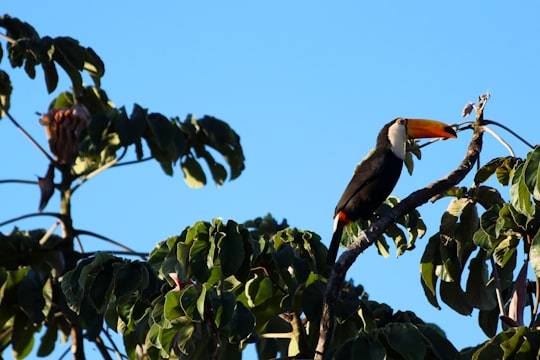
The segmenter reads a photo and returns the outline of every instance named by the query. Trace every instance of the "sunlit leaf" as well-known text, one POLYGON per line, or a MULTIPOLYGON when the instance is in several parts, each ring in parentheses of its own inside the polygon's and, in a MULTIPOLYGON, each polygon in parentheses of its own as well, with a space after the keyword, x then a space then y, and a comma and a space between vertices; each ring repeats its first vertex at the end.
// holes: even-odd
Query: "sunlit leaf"
POLYGON ((436 271, 436 267, 441 265, 440 250, 440 238, 437 234, 431 237, 423 253, 420 264, 420 269, 421 281, 426 297, 431 304, 438 309, 440 309, 437 299, 436 290, 437 280, 436 271))
POLYGON ((181 167, 184 174, 184 179, 186 183, 189 186, 193 188, 198 188, 204 186, 206 183, 206 176, 200 164, 192 156, 188 156, 181 162, 181 167))
POLYGON ((540 231, 538 231, 533 238, 531 244, 530 248, 529 257, 530 261, 535 273, 536 277, 540 277, 540 231))
POLYGON ((530 193, 525 182, 525 177, 523 173, 523 163, 517 169, 511 185, 510 192, 511 203, 518 212, 530 218, 532 217, 534 209, 530 193))

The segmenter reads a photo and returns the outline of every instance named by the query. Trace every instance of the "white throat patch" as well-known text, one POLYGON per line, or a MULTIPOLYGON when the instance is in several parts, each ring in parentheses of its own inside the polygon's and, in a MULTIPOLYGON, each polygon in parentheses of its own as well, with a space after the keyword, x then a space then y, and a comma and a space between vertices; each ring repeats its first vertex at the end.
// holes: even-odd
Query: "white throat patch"
POLYGON ((405 158, 405 145, 408 137, 405 125, 397 123, 392 124, 388 129, 388 136, 392 151, 399 159, 404 160, 405 158))

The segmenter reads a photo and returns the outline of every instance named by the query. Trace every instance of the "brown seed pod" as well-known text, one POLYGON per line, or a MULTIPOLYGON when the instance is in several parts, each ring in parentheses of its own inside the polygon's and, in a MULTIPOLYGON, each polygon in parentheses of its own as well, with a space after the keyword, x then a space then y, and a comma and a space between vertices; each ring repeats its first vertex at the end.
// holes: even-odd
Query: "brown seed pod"
POLYGON ((39 121, 44 126, 49 143, 49 147, 51 151, 56 157, 59 162, 63 164, 73 164, 78 155, 78 143, 80 134, 88 125, 90 115, 84 106, 80 105, 75 105, 68 108, 52 109, 47 113, 43 115, 39 121))

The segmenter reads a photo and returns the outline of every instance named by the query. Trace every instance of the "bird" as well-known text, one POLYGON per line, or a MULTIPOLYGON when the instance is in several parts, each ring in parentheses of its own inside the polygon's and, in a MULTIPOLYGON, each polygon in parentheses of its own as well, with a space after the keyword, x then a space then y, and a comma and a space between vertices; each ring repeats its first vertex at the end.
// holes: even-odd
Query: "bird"
POLYGON ((368 220, 379 206, 390 194, 400 177, 406 153, 406 143, 408 139, 429 138, 458 138, 455 130, 449 125, 439 121, 422 119, 396 118, 385 125, 378 135, 375 148, 356 166, 352 177, 336 206, 334 214, 334 229, 327 257, 327 265, 332 267, 335 261, 345 226, 360 219, 368 220))

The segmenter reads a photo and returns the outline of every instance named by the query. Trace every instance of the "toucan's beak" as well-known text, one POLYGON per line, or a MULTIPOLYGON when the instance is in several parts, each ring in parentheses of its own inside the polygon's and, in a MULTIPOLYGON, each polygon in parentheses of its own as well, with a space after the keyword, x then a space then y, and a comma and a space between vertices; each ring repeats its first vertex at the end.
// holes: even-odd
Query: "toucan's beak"
POLYGON ((455 131, 452 127, 445 123, 433 120, 417 119, 407 119, 407 135, 411 138, 415 139, 422 138, 457 138, 457 135, 455 131))

